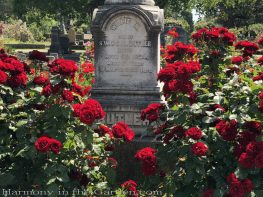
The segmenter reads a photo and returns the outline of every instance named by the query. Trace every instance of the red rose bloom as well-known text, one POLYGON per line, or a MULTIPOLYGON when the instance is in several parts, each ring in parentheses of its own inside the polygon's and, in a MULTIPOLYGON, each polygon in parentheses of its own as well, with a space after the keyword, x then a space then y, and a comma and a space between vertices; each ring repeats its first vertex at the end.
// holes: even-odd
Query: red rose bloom
POLYGON ((235 56, 237 57, 232 57, 231 60, 232 64, 235 64, 240 65, 243 61, 244 60, 242 56, 235 56))
POLYGON ((98 120, 104 118, 105 114, 106 114, 103 110, 99 102, 93 99, 89 99, 85 101, 84 104, 77 106, 76 111, 73 106, 74 111, 74 115, 78 115, 80 121, 86 124, 90 125, 96 120, 98 120))
POLYGON ((73 82, 72 85, 72 92, 73 92, 81 96, 82 97, 84 97, 85 96, 87 92, 86 93, 84 89, 83 91, 83 88, 79 85, 73 82))
POLYGON ((263 91, 261 91, 258 96, 259 99, 263 100, 263 91))
POLYGON ((261 100, 259 104, 258 108, 261 113, 263 113, 263 100, 261 100))
POLYGON ((93 64, 89 61, 87 61, 81 65, 83 72, 84 73, 94 73, 95 69, 93 64))
POLYGON ((263 144, 262 140, 261 142, 257 142, 253 141, 255 142, 250 142, 246 147, 246 152, 249 156, 256 157, 257 154, 262 150, 263 150, 263 144))
POLYGON ((72 77, 74 76, 76 71, 78 71, 78 68, 75 62, 71 60, 59 59, 57 59, 54 61, 50 64, 49 63, 50 71, 53 73, 60 73, 62 75, 72 77))
POLYGON ((208 150, 207 146, 203 143, 202 142, 198 142, 192 145, 192 151, 194 155, 198 156, 202 156, 206 155, 207 150, 208 150))
POLYGON ((145 109, 141 111, 141 119, 144 121, 146 119, 150 121, 151 122, 156 121, 158 119, 160 115, 160 111, 165 107, 159 103, 153 103, 151 104, 145 109))
POLYGON ((255 160, 255 164, 256 168, 263 168, 263 152, 261 148, 261 152, 256 156, 255 160))
POLYGON ((61 142, 55 139, 50 139, 49 144, 50 144, 49 147, 50 149, 53 153, 58 154, 60 151, 62 147, 62 146, 61 142))
POLYGON ((121 183, 121 187, 129 191, 129 195, 136 197, 138 197, 137 187, 137 183, 135 181, 131 180, 130 180, 128 181, 127 181, 122 184, 121 183))
POLYGON ((172 80, 175 76, 175 71, 173 67, 168 65, 169 66, 167 66, 159 71, 158 76, 158 80, 162 82, 166 82, 172 80))
POLYGON ((244 57, 249 56, 251 56, 259 50, 259 46, 256 44, 252 42, 246 41, 239 41, 235 46, 236 49, 240 49, 243 50, 243 55, 244 57))
POLYGON ((234 182, 238 182, 239 181, 235 174, 234 173, 230 173, 227 178, 227 183, 230 184, 234 182))
POLYGON ((167 32, 167 35, 169 35, 173 37, 174 38, 176 38, 180 35, 176 32, 176 28, 174 28, 170 30, 167 32))
POLYGON ((217 109, 219 109, 223 112, 226 112, 226 109, 219 104, 213 104, 215 105, 211 106, 211 110, 213 111, 217 109))
POLYGON ((253 77, 253 81, 258 81, 263 80, 263 73, 259 73, 259 75, 255 77, 253 77))
POLYGON ((49 84, 45 86, 42 91, 41 94, 45 96, 46 97, 48 97, 53 93, 52 86, 53 85, 49 84))
POLYGON ((242 188, 242 184, 239 180, 238 182, 232 182, 229 189, 229 192, 232 197, 243 197, 244 193, 243 186, 242 188))
POLYGON ((63 99, 69 102, 70 103, 72 103, 74 99, 74 96, 71 91, 67 90, 63 90, 62 95, 63 99))
POLYGON ((208 190, 204 191, 202 196, 205 197, 213 197, 214 196, 213 193, 214 195, 214 190, 212 189, 206 189, 208 190))
POLYGON ((25 71, 24 68, 24 64, 18 60, 13 58, 9 58, 5 59, 5 64, 6 62, 9 68, 9 70, 12 74, 16 74, 23 73, 25 71))
POLYGON ((240 165, 244 168, 250 169, 254 167, 255 163, 255 158, 250 156, 246 153, 242 153, 240 156, 238 161, 240 165))
POLYGON ((263 65, 263 56, 262 56, 258 59, 257 63, 258 61, 259 65, 263 65))
POLYGON ((242 186, 245 193, 250 193, 254 188, 254 186, 251 180, 247 179, 245 179, 241 181, 242 186))
POLYGON ((189 128, 186 132, 186 134, 185 132, 186 136, 191 138, 195 140, 201 139, 202 137, 202 132, 199 128, 195 127, 191 127, 193 128, 189 128))
POLYGON ((237 144, 234 148, 234 154, 236 158, 239 158, 241 154, 245 151, 245 147, 239 144, 237 144))
POLYGON ((48 152, 50 144, 50 138, 45 136, 41 136, 43 137, 38 138, 35 143, 35 147, 37 151, 45 153, 48 152))
POLYGON ((37 50, 33 50, 33 51, 29 53, 29 59, 32 60, 38 60, 46 62, 50 61, 49 60, 46 56, 45 53, 43 53, 37 50))
POLYGON ((5 84, 8 78, 8 75, 4 72, 0 70, 0 84, 5 84))
POLYGON ((9 78, 8 78, 7 82, 12 88, 16 88, 20 86, 26 86, 28 79, 27 75, 25 75, 27 74, 23 72, 18 74, 13 75, 9 78))
POLYGON ((259 45, 263 45, 263 35, 258 42, 259 45))
POLYGON ((262 131, 262 126, 260 122, 254 121, 249 121, 245 123, 244 126, 244 127, 250 131, 256 133, 254 134, 260 135, 262 131))
POLYGON ((150 176, 156 173, 157 167, 157 159, 155 154, 156 152, 156 150, 152 148, 148 147, 147 147, 137 151, 136 155, 135 153, 135 158, 143 163, 141 169, 144 175, 146 176, 150 176))
POLYGON ((112 127, 112 132, 114 136, 114 137, 119 138, 123 138, 124 140, 129 142, 132 141, 135 135, 134 131, 130 128, 129 128, 127 124, 123 122, 119 122, 112 127))
POLYGON ((108 127, 104 125, 100 125, 98 129, 95 131, 101 136, 105 136, 103 135, 107 134, 111 137, 109 138, 114 138, 114 136, 111 129, 108 127))
POLYGON ((80 104, 74 104, 72 105, 73 111, 73 116, 75 117, 79 117, 80 115, 80 110, 82 105, 80 104))
POLYGON ((49 83, 49 79, 41 75, 39 76, 38 76, 33 79, 33 83, 37 85, 47 85, 45 84, 49 83))
POLYGON ((235 140, 236 137, 238 132, 237 129, 237 124, 236 120, 226 121, 227 120, 223 120, 218 123, 217 122, 216 128, 218 132, 223 138, 223 139, 227 141, 231 141, 235 140))

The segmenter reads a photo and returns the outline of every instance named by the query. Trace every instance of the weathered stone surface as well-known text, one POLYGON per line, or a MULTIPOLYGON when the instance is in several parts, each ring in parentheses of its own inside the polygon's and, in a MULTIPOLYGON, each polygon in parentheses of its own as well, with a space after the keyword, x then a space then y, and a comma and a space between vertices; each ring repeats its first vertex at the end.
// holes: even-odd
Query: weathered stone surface
POLYGON ((136 5, 105 5, 96 10, 93 19, 92 32, 95 43, 95 65, 96 69, 95 78, 95 83, 92 92, 92 97, 100 101, 107 113, 106 123, 110 125, 120 121, 124 121, 132 127, 136 131, 139 136, 147 127, 147 122, 140 121, 140 111, 152 102, 160 102, 160 89, 157 80, 157 73, 160 67, 159 58, 160 34, 163 24, 163 11, 156 6, 136 5))

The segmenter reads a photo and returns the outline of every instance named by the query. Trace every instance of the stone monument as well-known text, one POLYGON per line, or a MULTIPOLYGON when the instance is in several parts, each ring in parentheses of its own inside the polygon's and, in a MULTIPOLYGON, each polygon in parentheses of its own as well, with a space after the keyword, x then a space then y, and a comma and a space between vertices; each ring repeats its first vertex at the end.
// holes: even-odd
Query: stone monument
POLYGON ((94 11, 92 28, 91 29, 95 44, 95 66, 96 70, 95 77, 95 82, 92 92, 92 98, 99 100, 107 113, 105 120, 108 125, 114 124, 120 121, 125 121, 135 132, 138 137, 147 129, 147 122, 142 122, 140 118, 140 112, 149 104, 153 102, 161 102, 160 95, 160 88, 157 79, 157 75, 160 65, 160 33, 163 28, 163 11, 156 6, 153 0, 106 0, 104 5, 94 11))
POLYGON ((58 27, 54 26, 53 28, 52 26, 51 33, 51 45, 48 53, 50 54, 51 53, 56 53, 60 54, 62 53, 60 41, 60 31, 58 27))

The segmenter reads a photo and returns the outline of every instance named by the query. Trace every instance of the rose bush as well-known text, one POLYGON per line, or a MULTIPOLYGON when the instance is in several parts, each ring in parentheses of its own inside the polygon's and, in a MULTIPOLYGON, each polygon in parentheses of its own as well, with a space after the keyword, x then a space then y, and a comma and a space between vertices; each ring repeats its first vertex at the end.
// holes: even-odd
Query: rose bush
POLYGON ((32 190, 51 191, 56 197, 59 191, 65 190, 70 193, 75 189, 86 189, 90 191, 107 189, 112 186, 114 170, 117 166, 117 161, 110 156, 114 147, 114 143, 119 143, 123 141, 132 141, 135 133, 124 123, 118 123, 111 129, 100 122, 105 116, 105 112, 98 101, 89 98, 90 89, 93 82, 94 68, 92 61, 86 61, 79 67, 74 61, 61 59, 49 62, 44 53, 36 51, 30 53, 27 62, 21 62, 15 57, 1 50, 0 55, 0 121, 1 125, 0 132, 0 188, 24 191, 32 190), (117 125, 121 125, 121 136, 119 136, 117 125))
MULTIPOLYGON (((262 43, 262 39, 257 43, 246 41, 237 41, 235 35, 225 28, 201 28, 191 36, 196 46, 177 42, 162 49, 162 68, 158 74, 158 80, 163 83, 163 94, 167 104, 166 109, 153 110, 152 104, 142 112, 142 119, 154 116, 150 125, 157 139, 161 141, 162 145, 157 146, 155 152, 157 159, 155 164, 156 168, 151 180, 159 179, 160 183, 160 189, 168 195, 181 196, 229 196, 238 197, 255 195, 262 196, 263 179, 262 163, 263 153, 262 138, 263 106, 263 75, 262 58, 259 54, 262 43)), ((177 36, 176 32, 168 32, 172 36, 177 36)))

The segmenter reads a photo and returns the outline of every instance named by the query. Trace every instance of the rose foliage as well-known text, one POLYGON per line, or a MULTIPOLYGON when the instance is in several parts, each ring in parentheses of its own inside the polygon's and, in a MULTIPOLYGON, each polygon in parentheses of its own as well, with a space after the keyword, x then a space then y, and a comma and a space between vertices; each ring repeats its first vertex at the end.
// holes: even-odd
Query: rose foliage
MULTIPOLYGON (((185 44, 177 42, 162 49, 163 64, 158 76, 158 80, 163 83, 163 94, 167 103, 166 108, 153 108, 153 104, 142 111, 142 119, 148 118, 151 122, 150 126, 156 135, 156 139, 162 142, 154 152, 154 156, 148 153, 144 156, 140 156, 140 151, 135 157, 152 161, 155 167, 151 174, 152 178, 150 182, 157 179, 161 190, 168 195, 179 196, 229 196, 233 197, 254 196, 262 196, 263 158, 262 124, 263 120, 263 80, 262 53, 262 38, 258 43, 247 41, 237 41, 236 36, 227 29, 222 27, 200 29, 192 35, 193 44, 185 44)), ((169 35, 177 35, 170 31, 169 35)), ((143 173, 146 173, 142 166, 143 173)))
POLYGON ((118 163, 114 158, 110 157, 115 143, 123 141, 133 141, 134 132, 124 123, 118 123, 116 127, 121 124, 122 138, 105 125, 101 124, 101 120, 105 117, 105 112, 98 101, 89 98, 90 87, 93 83, 94 67, 91 61, 86 61, 79 67, 74 61, 61 59, 49 62, 44 53, 36 51, 31 52, 27 61, 23 62, 1 49, 0 54, 0 167, 0 188, 23 191, 51 191, 56 197, 59 191, 65 190, 71 192, 75 189, 93 191, 97 189, 108 189, 112 183, 112 174, 118 163))

